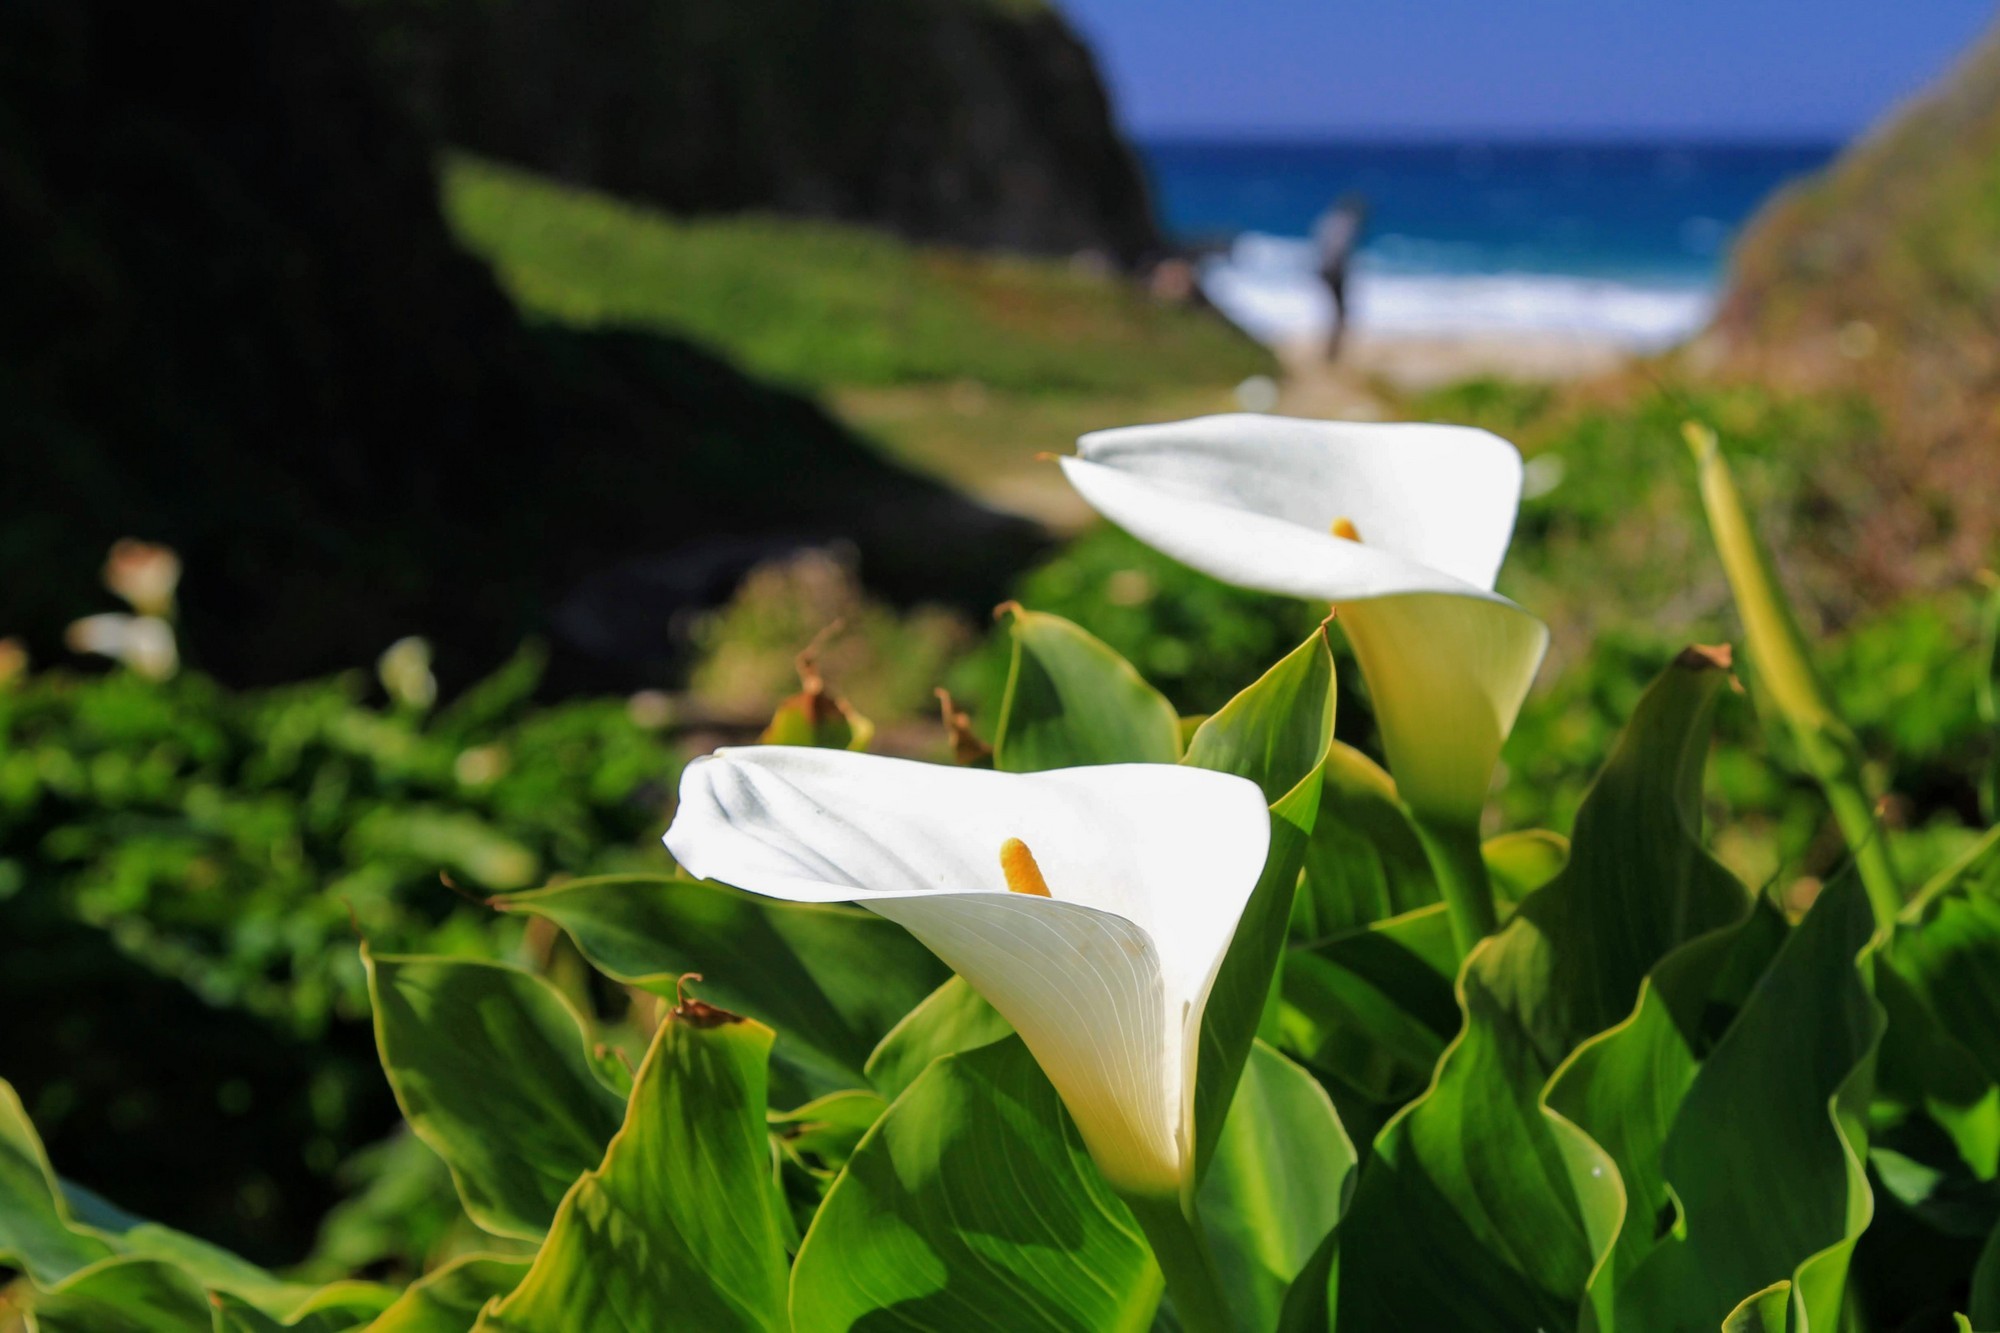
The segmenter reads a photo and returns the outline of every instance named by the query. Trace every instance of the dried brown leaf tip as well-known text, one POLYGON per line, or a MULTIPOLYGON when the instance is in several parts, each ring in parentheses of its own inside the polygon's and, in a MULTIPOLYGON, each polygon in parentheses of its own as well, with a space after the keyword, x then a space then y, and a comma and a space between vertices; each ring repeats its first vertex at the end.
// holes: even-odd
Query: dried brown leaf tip
POLYGON ((991 758, 994 750, 974 733, 968 712, 958 708, 948 690, 938 686, 934 692, 940 703, 941 714, 955 762, 962 766, 974 766, 991 758))
POLYGON ((676 1004, 670 1015, 672 1019, 702 1029, 711 1029, 742 1022, 742 1016, 709 1004, 687 994, 685 988, 688 981, 702 981, 702 974, 690 972, 676 978, 676 1004))
POLYGON ((1685 669, 1729 671, 1733 669, 1733 647, 1727 643, 1713 645, 1693 644, 1683 649, 1675 660, 1675 665, 1685 669))

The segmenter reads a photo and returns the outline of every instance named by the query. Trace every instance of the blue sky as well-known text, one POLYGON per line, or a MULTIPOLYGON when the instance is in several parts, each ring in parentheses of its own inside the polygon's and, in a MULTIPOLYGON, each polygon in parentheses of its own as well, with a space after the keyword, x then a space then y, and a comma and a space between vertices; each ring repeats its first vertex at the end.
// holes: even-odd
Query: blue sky
POLYGON ((1686 135, 1736 138, 1847 137, 1942 70, 1995 16, 1993 0, 1502 0, 1060 0, 1099 53, 1125 125, 1138 133, 1396 135, 1686 135))

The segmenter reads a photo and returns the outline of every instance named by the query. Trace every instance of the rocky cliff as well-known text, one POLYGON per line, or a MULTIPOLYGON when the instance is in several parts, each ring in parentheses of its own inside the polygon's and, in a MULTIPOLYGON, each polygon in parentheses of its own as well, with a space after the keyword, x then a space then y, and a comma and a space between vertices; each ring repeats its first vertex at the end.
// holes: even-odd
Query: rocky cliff
POLYGON ((1045 253, 1094 251, 1129 264, 1157 250, 1159 239, 1138 165, 1116 130, 1091 55, 1058 13, 1039 0, 441 0, 348 0, 370 25, 385 62, 439 138, 472 151, 681 212, 767 210, 875 224, 919 240, 1045 253))
POLYGON ((438 216, 432 144, 380 85, 349 14, 328 0, 193 0, 166 8, 93 0, 16 0, 0 23, 0 443, 0 634, 25 634, 39 659, 56 657, 67 618, 108 606, 95 575, 112 540, 133 535, 177 546, 185 558, 185 642, 194 661, 237 681, 269 681, 358 664, 403 633, 434 635, 448 680, 491 667, 527 633, 554 631, 579 683, 615 685, 656 669, 675 607, 718 594, 756 555, 804 540, 844 539, 858 547, 864 577, 886 592, 989 605, 1037 539, 1032 530, 881 462, 809 401, 759 385, 692 345, 661 336, 528 330, 480 264, 456 250, 438 216))

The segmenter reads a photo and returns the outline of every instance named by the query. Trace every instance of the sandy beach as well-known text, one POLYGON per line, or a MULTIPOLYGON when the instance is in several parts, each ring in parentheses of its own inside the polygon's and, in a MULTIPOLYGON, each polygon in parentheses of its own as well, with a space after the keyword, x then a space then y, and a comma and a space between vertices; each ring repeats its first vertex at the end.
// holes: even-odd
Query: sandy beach
POLYGON ((1348 340, 1337 360, 1328 361, 1318 340, 1299 340, 1277 348, 1283 371, 1275 410, 1286 414, 1313 417, 1374 418, 1384 414, 1381 390, 1420 391, 1479 376, 1556 383, 1611 373, 1632 358, 1629 349, 1609 337, 1525 332, 1419 336, 1372 336, 1360 330, 1348 340))

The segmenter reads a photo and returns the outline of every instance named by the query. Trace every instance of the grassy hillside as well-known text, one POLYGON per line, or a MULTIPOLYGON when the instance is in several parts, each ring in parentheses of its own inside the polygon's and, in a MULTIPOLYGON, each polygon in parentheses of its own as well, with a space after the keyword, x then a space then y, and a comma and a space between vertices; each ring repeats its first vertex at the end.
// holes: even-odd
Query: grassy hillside
POLYGON ((1878 513, 1859 545, 1885 546, 1902 555, 1901 588, 1934 586, 1993 560, 2000 531, 2000 493, 1991 482, 2000 466, 1995 427, 2000 423, 2000 30, 1994 31, 1940 85, 1896 115, 1823 174, 1782 196, 1756 221, 1739 248, 1730 289, 1711 335, 1697 351, 1735 376, 1790 388, 1860 390, 1878 404, 1890 447, 1864 464, 1878 513))
POLYGON ((1222 410, 1243 377, 1274 371, 1269 353, 1211 313, 1161 303, 1127 280, 1062 262, 916 247, 869 229, 765 216, 685 220, 484 161, 459 158, 444 170, 444 212, 463 244, 491 262, 503 287, 532 315, 575 328, 620 328, 692 336, 763 377, 828 394, 837 411, 907 461, 982 495, 1059 522, 1072 518, 1067 490, 1031 461, 1037 451, 1067 449, 1079 432, 1101 426, 1222 410))
POLYGON ((687 221, 486 162, 459 158, 445 172, 445 212, 463 242, 493 263, 505 287, 530 311, 575 327, 620 326, 688 334, 724 351, 758 374, 806 387, 873 386, 976 380, 990 389, 1041 392, 1124 392, 1190 383, 1231 382, 1269 368, 1268 355, 1219 319, 1161 305, 1125 281, 1059 262, 984 256, 912 246, 863 228, 766 216, 687 221))

